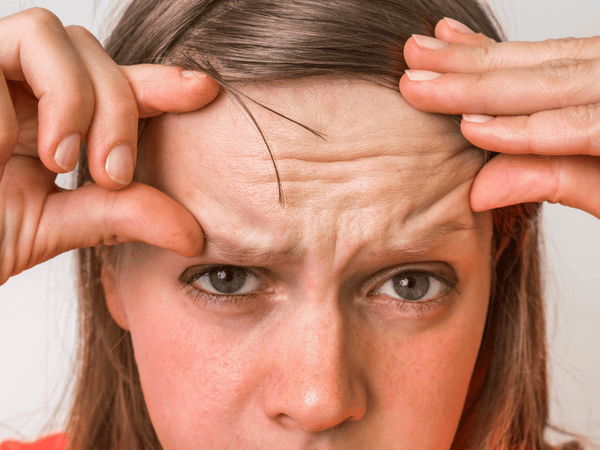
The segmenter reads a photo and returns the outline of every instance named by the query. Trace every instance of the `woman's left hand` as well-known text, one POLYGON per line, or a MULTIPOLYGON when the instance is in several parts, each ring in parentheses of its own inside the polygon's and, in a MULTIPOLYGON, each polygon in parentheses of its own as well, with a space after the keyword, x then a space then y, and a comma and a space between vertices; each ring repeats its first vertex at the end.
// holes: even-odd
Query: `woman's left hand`
POLYGON ((403 53, 410 68, 400 81, 400 90, 406 100, 420 110, 446 114, 464 114, 460 130, 470 142, 483 149, 501 153, 482 168, 475 180, 471 194, 471 209, 478 211, 519 203, 548 201, 578 208, 600 218, 600 37, 529 42, 498 43, 480 34, 474 34, 453 20, 444 19, 437 24, 435 32, 437 39, 418 36, 408 39, 403 53))

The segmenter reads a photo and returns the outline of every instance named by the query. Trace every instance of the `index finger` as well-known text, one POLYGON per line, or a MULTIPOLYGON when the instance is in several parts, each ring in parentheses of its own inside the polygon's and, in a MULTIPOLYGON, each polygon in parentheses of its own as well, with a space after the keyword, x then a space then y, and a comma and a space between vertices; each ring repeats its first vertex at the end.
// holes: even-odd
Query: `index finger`
POLYGON ((84 65, 71 43, 59 19, 49 11, 39 8, 33 8, 0 20, 0 40, 3 49, 0 53, 0 65, 7 79, 26 82, 31 88, 35 96, 39 100, 38 109, 39 128, 38 137, 38 154, 44 165, 54 172, 66 172, 74 167, 79 151, 79 147, 91 121, 94 101, 93 90, 84 65))
POLYGON ((446 42, 422 36, 413 36, 406 43, 404 49, 404 55, 409 68, 445 73, 456 73, 475 74, 504 69, 535 66, 549 60, 572 59, 582 60, 600 58, 600 37, 580 38, 581 39, 570 38, 537 42, 503 42, 492 45, 480 46, 464 45, 446 42))
POLYGON ((400 89, 405 99, 414 106, 424 111, 451 114, 461 114, 468 113, 510 116, 533 114, 540 111, 558 109, 582 105, 595 104, 600 102, 600 90, 596 78, 600 65, 600 60, 554 60, 528 68, 503 69, 479 74, 461 74, 451 73, 441 74, 429 71, 407 70, 400 82, 400 89))
POLYGON ((120 66, 129 81, 132 90, 137 102, 140 115, 140 119, 159 115, 165 112, 178 113, 192 111, 200 108, 211 102, 219 94, 220 85, 202 72, 184 70, 178 67, 162 65, 142 64, 130 66, 120 66))

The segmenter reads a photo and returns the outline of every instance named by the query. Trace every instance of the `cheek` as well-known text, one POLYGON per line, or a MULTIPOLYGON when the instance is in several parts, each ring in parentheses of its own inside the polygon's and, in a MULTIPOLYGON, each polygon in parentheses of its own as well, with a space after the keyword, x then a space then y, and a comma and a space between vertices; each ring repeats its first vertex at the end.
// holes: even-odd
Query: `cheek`
POLYGON ((185 315, 178 308, 160 307, 157 302, 155 309, 150 305, 139 310, 131 330, 144 396, 155 429, 164 448, 181 450, 197 448, 197 442, 203 442, 206 448, 223 448, 221 440, 227 438, 234 426, 239 426, 239 415, 255 391, 259 380, 254 381, 252 362, 244 353, 232 349, 227 336, 211 325, 202 326, 191 314, 185 315))
MULTIPOLYGON (((202 308, 190 300, 154 258, 148 258, 142 263, 132 263, 121 278, 120 291, 126 300, 126 311, 145 399, 156 432, 164 450, 196 450, 200 441, 205 448, 229 448, 233 434, 247 435, 251 429, 256 442, 265 442, 274 427, 267 419, 261 405, 269 356, 293 348, 280 348, 286 340, 286 329, 294 329, 293 322, 240 336, 200 312, 202 308)), ((460 417, 480 344, 486 317, 489 292, 489 258, 482 258, 479 265, 472 259, 473 265, 462 276, 469 280, 457 299, 437 323, 413 334, 391 330, 383 331, 359 325, 353 345, 361 350, 362 357, 354 360, 360 367, 369 399, 369 413, 356 424, 355 443, 367 438, 379 440, 378 448, 409 449, 449 449, 460 417)))
POLYGON ((473 274, 473 282, 461 292, 460 300, 441 322, 426 332, 410 337, 380 339, 373 361, 380 361, 373 367, 371 384, 383 411, 387 411, 388 423, 402 421, 402 432, 400 438, 406 448, 448 449, 451 445, 459 422, 479 350, 486 319, 490 285, 489 271, 477 270, 478 274, 473 274))
POLYGON ((122 291, 127 300, 127 315, 135 352, 135 356, 146 403, 154 427, 164 448, 181 450, 196 449, 198 442, 204 442, 207 448, 223 448, 217 441, 229 437, 243 405, 248 404, 248 398, 255 390, 250 359, 246 357, 247 353, 233 350, 232 340, 220 329, 197 314, 198 306, 191 300, 184 300, 185 293, 181 289, 173 287, 155 271, 149 262, 144 270, 122 280, 122 291))

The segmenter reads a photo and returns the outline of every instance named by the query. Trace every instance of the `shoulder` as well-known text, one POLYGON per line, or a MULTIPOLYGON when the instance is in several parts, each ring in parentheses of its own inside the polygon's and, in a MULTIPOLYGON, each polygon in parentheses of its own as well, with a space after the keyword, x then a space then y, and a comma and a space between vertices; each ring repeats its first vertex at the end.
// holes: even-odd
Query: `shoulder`
POLYGON ((44 438, 34 443, 27 444, 14 441, 7 441, 1 444, 0 445, 0 450, 63 450, 66 448, 67 440, 65 435, 59 434, 60 435, 55 435, 44 438))

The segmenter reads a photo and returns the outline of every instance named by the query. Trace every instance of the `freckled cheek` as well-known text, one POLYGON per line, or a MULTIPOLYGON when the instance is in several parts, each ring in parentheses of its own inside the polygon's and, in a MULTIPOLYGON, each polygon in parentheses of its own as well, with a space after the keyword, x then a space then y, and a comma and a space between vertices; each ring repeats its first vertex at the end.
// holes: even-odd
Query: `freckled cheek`
POLYGON ((139 288, 130 291, 128 317, 139 372, 145 399, 154 426, 161 442, 166 449, 195 449, 199 441, 217 446, 218 440, 230 436, 232 428, 239 423, 239 416, 248 404, 251 396, 256 393, 256 384, 250 375, 252 371, 251 362, 237 354, 232 348, 231 339, 218 328, 208 323, 203 323, 200 315, 194 314, 197 307, 189 300, 183 300, 184 292, 165 292, 157 282, 139 283, 139 288))
POLYGON ((378 347, 379 354, 374 359, 380 363, 372 367, 374 391, 383 412, 401 424, 403 439, 408 439, 407 448, 449 448, 459 422, 480 344, 486 317, 489 281, 485 278, 475 280, 468 288, 462 291, 462 300, 445 320, 421 335, 384 339, 378 347))

